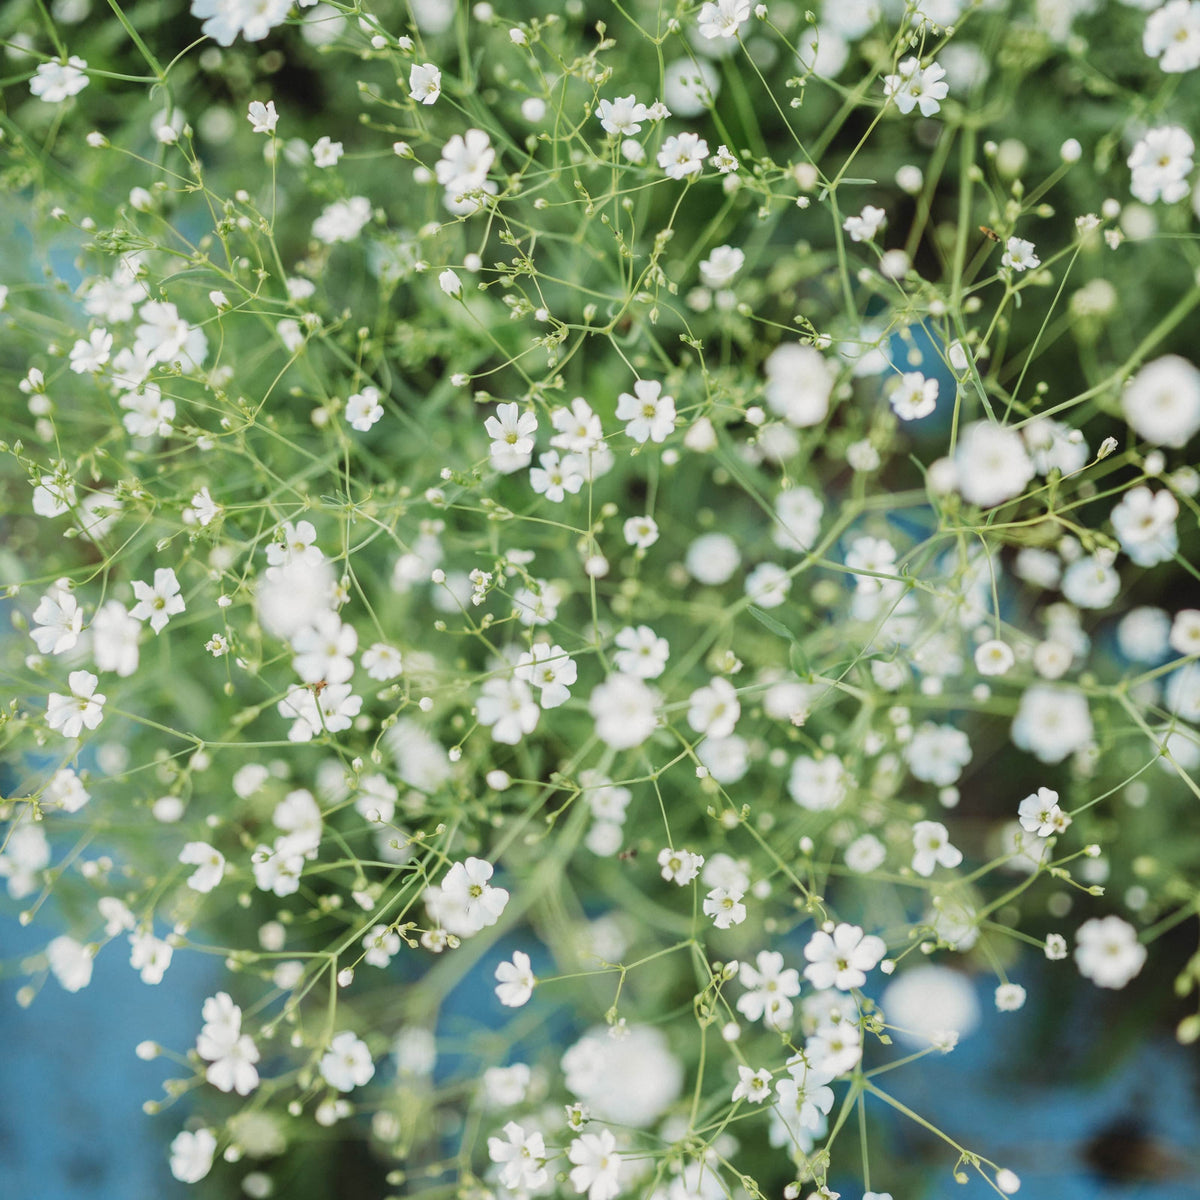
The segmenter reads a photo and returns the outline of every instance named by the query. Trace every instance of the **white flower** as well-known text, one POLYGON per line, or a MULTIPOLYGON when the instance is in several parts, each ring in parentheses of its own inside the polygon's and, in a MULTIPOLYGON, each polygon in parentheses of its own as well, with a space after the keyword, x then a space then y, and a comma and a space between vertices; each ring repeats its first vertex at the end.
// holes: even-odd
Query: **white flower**
POLYGON ((63 935, 53 939, 46 948, 47 961, 53 975, 63 989, 73 993, 89 985, 92 976, 94 952, 90 946, 83 944, 68 936, 63 935))
POLYGON ((320 808, 313 794, 307 789, 299 788, 291 791, 276 805, 272 814, 272 823, 287 836, 276 839, 275 850, 279 855, 299 854, 307 858, 315 858, 321 841, 323 822, 320 808))
POLYGON ((285 21, 291 6, 289 0, 192 0, 191 11, 193 16, 206 19, 200 31, 226 47, 232 44, 239 33, 248 41, 261 41, 272 29, 285 21))
POLYGON ((768 609, 780 606, 785 602, 792 589, 792 577, 786 569, 776 563, 767 562, 757 565, 747 576, 744 587, 746 596, 758 607, 768 609))
POLYGON ((93 731, 102 720, 106 695, 94 692, 98 682, 98 677, 84 669, 70 672, 68 679, 70 695, 52 693, 48 696, 47 709, 47 724, 51 729, 60 731, 65 738, 77 738, 84 727, 93 731))
POLYGON ((1175 525, 1179 512, 1179 504, 1173 494, 1165 488, 1154 494, 1148 487, 1135 487, 1126 492, 1121 501, 1112 511, 1110 519, 1121 543, 1122 548, 1137 565, 1147 567, 1171 560, 1178 549, 1178 537, 1175 525))
POLYGON ((366 432, 382 418, 384 410, 380 402, 380 391, 373 386, 368 385, 363 388, 361 392, 350 395, 346 401, 345 414, 352 428, 359 432, 366 432))
POLYGON ((916 731, 905 749, 905 757, 915 778, 943 788, 957 782, 972 755, 969 739, 965 733, 949 725, 938 725, 932 722, 924 722, 916 731))
POLYGON ((1149 205, 1160 200, 1166 203, 1174 203, 1183 199, 1190 193, 1190 186, 1187 179, 1193 167, 1194 142, 1189 134, 1180 126, 1162 126, 1148 131, 1135 145, 1126 162, 1132 172, 1131 191, 1136 198, 1149 205))
POLYGON ((821 1025, 816 1033, 805 1042, 805 1053, 809 1064, 808 1069, 816 1079, 824 1078, 829 1079, 850 1071, 862 1060, 862 1036, 858 1025, 843 1017, 835 1022, 821 1025))
POLYGON ((170 1147, 170 1170, 175 1179, 185 1183, 195 1183, 204 1178, 210 1171, 218 1142, 213 1132, 207 1129, 201 1129, 195 1132, 181 1131, 173 1140, 170 1147))
POLYGON ((1015 654, 1011 647, 1004 640, 992 639, 979 644, 974 654, 974 663, 980 674, 986 676, 1000 676, 1006 674, 1015 663, 1015 654))
POLYGON ((34 489, 33 500, 33 509, 37 515, 48 518, 58 516, 69 511, 76 504, 76 492, 72 482, 49 475, 42 475, 34 489))
POLYGON ((1020 494, 1035 474, 1034 466, 1018 433, 1006 427, 987 421, 979 421, 967 425, 960 435, 954 460, 958 490, 968 502, 984 507, 992 507, 1020 494))
POLYGON ((721 288, 732 280, 743 267, 745 260, 744 251, 726 244, 713 249, 708 258, 700 262, 699 269, 703 283, 709 288, 721 288))
POLYGON ((304 855, 285 848, 279 850, 259 844, 252 857, 252 866, 256 887, 261 890, 271 892, 281 898, 298 892, 300 878, 305 862, 304 855))
POLYGON ((441 71, 435 64, 427 63, 415 64, 411 67, 409 75, 409 90, 412 98, 425 105, 433 105, 441 95, 441 71))
POLYGON ((322 169, 336 166, 345 151, 342 142, 334 142, 327 136, 322 136, 312 147, 312 158, 314 166, 322 169))
POLYGON ((97 668, 106 671, 112 671, 121 677, 128 677, 137 670, 139 659, 139 644, 142 626, 118 600, 109 600, 97 611, 91 626, 93 652, 97 668))
POLYGON ((563 598, 557 586, 544 580, 534 580, 535 587, 521 587, 512 598, 513 609, 521 623, 527 626, 544 626, 556 619, 559 604, 563 598))
POLYGON ((515 951, 511 961, 498 964, 493 975, 498 982, 495 992, 501 1004, 507 1007, 520 1007, 527 1003, 537 982, 532 972, 529 956, 522 951, 515 951))
POLYGON ((834 1094, 827 1084, 834 1076, 827 1067, 820 1067, 808 1062, 804 1056, 797 1055, 787 1061, 789 1078, 776 1082, 776 1092, 781 1106, 788 1114, 793 1114, 800 1128, 816 1134, 822 1127, 823 1120, 832 1108, 834 1094))
POLYGON ((1041 261, 1034 252, 1034 243, 1014 236, 1007 239, 1006 248, 1001 260, 1002 266, 1007 267, 1019 272, 1035 268, 1041 265, 1041 261))
POLYGON ((616 413, 617 419, 626 422, 625 433, 636 442, 643 444, 650 440, 656 443, 662 443, 673 430, 676 414, 673 397, 661 395, 662 386, 659 382, 650 380, 637 380, 634 385, 634 394, 620 393, 616 413))
POLYGON ((815 932, 805 947, 804 954, 810 965, 804 970, 805 977, 818 989, 834 988, 845 991, 864 986, 867 974, 886 954, 886 943, 875 935, 865 935, 861 927, 843 923, 837 925, 831 934, 823 931, 815 932))
POLYGON ((620 673, 612 675, 594 688, 589 699, 589 711, 595 720, 596 734, 602 742, 614 749, 629 749, 641 745, 653 732, 657 724, 656 710, 660 697, 639 678, 633 675, 620 673))
POLYGON ((737 172, 740 165, 739 160, 728 149, 726 145, 720 144, 716 153, 708 162, 723 175, 729 175, 737 172))
POLYGON ((464 135, 454 135, 444 146, 441 157, 435 166, 436 180, 452 195, 460 195, 478 191, 484 186, 487 174, 495 159, 495 152, 486 133, 477 129, 468 129, 464 135))
POLYGON ((570 407, 558 407, 551 412, 551 423, 556 432, 550 439, 551 447, 583 455, 601 451, 603 447, 603 431, 600 420, 583 398, 577 397, 572 400, 570 407))
POLYGON ((539 456, 539 466, 530 469, 530 484, 535 493, 543 495, 551 502, 562 503, 567 493, 578 494, 585 481, 586 463, 580 455, 568 454, 561 457, 557 450, 551 450, 539 456))
POLYGON ((494 870, 491 863, 469 856, 465 861, 453 864, 438 887, 427 889, 424 899, 434 921, 451 933, 464 937, 471 936, 486 927, 493 926, 502 914, 509 900, 509 893, 506 889, 494 887, 490 883, 494 870))
MULTIPOLYGON (((1200 654, 1200 609, 1183 609, 1178 612, 1171 623, 1168 636, 1169 647, 1181 655, 1188 656, 1200 654)), ((1160 655, 1155 655, 1145 661, 1155 661, 1160 655)), ((1162 610, 1142 610, 1153 612, 1162 610)))
POLYGON ((1146 54, 1159 60, 1159 66, 1165 73, 1183 73, 1200 67, 1200 4, 1194 0, 1171 0, 1149 15, 1143 33, 1143 48, 1146 54))
POLYGON ((939 389, 938 379, 928 378, 918 372, 902 374, 899 383, 891 390, 890 403, 897 416, 904 420, 917 420, 928 416, 935 411, 939 389))
POLYGON ((529 1089, 532 1074, 529 1065, 522 1063, 515 1063, 509 1066, 489 1068, 483 1073, 482 1088, 487 1108, 502 1108, 511 1107, 523 1102, 529 1089))
MULTIPOLYGON (((194 327, 180 315, 175 304, 159 301, 148 301, 139 307, 138 316, 141 323, 135 329, 135 354, 143 357, 150 366, 178 361, 187 369, 199 368, 207 355, 208 343, 203 330, 194 327)), ((114 361, 114 366, 120 368, 123 360, 119 354, 114 361)))
POLYGON ((1020 984, 1006 983, 998 986, 995 991, 994 996, 995 1005, 998 1011, 1005 1012, 1017 1011, 1024 1006, 1026 999, 1026 991, 1020 984))
POLYGON ((799 994, 801 987, 799 974, 795 968, 785 968, 782 953, 761 950, 756 957, 756 967, 744 962, 739 964, 738 978, 740 985, 748 990, 738 999, 736 1008, 748 1021, 755 1022, 761 1020, 768 1029, 783 1030, 790 1028, 793 1012, 792 998, 799 994))
POLYGON ((153 986, 161 982, 172 960, 174 947, 168 942, 156 937, 148 930, 130 933, 129 942, 131 947, 130 964, 132 968, 139 971, 142 982, 153 986))
POLYGON ((500 1166, 499 1179, 502 1185, 514 1193, 527 1194, 544 1186, 550 1177, 544 1164, 547 1156, 543 1135, 535 1130, 527 1134, 521 1125, 511 1121, 502 1128, 507 1140, 489 1136, 487 1144, 489 1159, 500 1166))
POLYGON ((140 581, 133 581, 132 586, 137 603, 129 614, 138 621, 149 620, 150 626, 156 634, 160 633, 172 616, 185 611, 185 601, 180 594, 180 586, 173 568, 159 568, 155 570, 153 585, 140 581))
POLYGON ((1032 752, 1041 762, 1057 764, 1092 741, 1093 727, 1086 698, 1076 691, 1036 684, 1023 693, 1011 731, 1012 740, 1019 748, 1032 752))
POLYGON ((739 1081, 730 1097, 734 1103, 744 1099, 749 1103, 758 1104, 769 1098, 771 1091, 771 1070, 764 1068, 756 1071, 749 1066, 738 1064, 739 1081))
POLYGON ((695 879, 704 863, 704 857, 685 849, 675 850, 665 846, 658 854, 657 861, 661 869, 661 875, 664 880, 676 883, 680 888, 695 879))
POLYGON ((642 124, 651 119, 649 111, 645 105, 637 101, 633 94, 610 101, 606 99, 599 100, 596 110, 596 116, 607 133, 624 137, 640 132, 642 124))
POLYGON ((818 759, 803 754, 794 760, 790 772, 788 786, 789 795, 800 806, 811 811, 824 811, 837 807, 845 797, 848 782, 844 766, 839 756, 827 754, 818 759))
POLYGON ((849 216, 843 223, 843 228, 855 242, 872 241, 886 221, 886 213, 884 209, 868 205, 861 210, 860 216, 849 216))
POLYGON ((31 636, 41 654, 58 655, 70 650, 76 645, 82 628, 83 613, 73 595, 61 587, 54 587, 43 596, 32 614, 35 626, 31 631, 31 636))
POLYGON ((99 372, 104 364, 108 362, 113 342, 112 334, 101 327, 91 331, 88 339, 78 339, 74 344, 69 356, 71 370, 78 374, 89 373, 94 374, 99 372))
POLYGON ((1092 980, 1097 986, 1114 989, 1124 988, 1141 970, 1147 958, 1146 948, 1138 942, 1135 928, 1120 917, 1090 918, 1077 930, 1074 957, 1081 975, 1092 980))
POLYGON ((334 202, 326 206, 319 217, 313 221, 312 236, 324 244, 333 244, 354 241, 371 218, 373 208, 366 197, 356 196, 348 199, 334 202))
POLYGON ((604 1129, 598 1134, 585 1134, 571 1142, 568 1152, 569 1161, 575 1165, 570 1173, 570 1181, 577 1194, 587 1193, 588 1200, 613 1200, 620 1190, 619 1177, 621 1161, 620 1156, 616 1151, 616 1140, 611 1131, 604 1129))
POLYGON ((962 862, 962 853, 950 843, 946 827, 939 822, 919 821, 913 825, 913 838, 914 854, 911 868, 918 874, 925 877, 931 876, 937 866, 953 868, 962 862))
POLYGON ((940 101, 948 95, 948 85, 943 81, 946 71, 934 62, 922 70, 918 58, 910 57, 899 64, 896 74, 887 75, 884 80, 885 96, 894 100, 899 111, 904 114, 911 113, 918 105, 923 116, 929 117, 940 111, 940 101))
POLYGON ((210 844, 195 841, 186 843, 180 853, 178 862, 199 868, 185 881, 190 888, 201 893, 209 893, 219 885, 224 875, 226 861, 223 855, 210 844))
POLYGON ((727 737, 732 733, 741 713, 741 708, 736 691, 726 679, 714 677, 707 686, 694 690, 689 698, 688 719, 691 728, 700 734, 715 738, 727 737))
POLYGON ((1045 943, 1045 957, 1051 961, 1061 961, 1067 957, 1068 949, 1066 939, 1060 934, 1052 933, 1047 935, 1045 943))
POLYGON ((42 795, 42 804, 44 808, 57 809, 69 813, 79 812, 87 803, 91 797, 76 772, 70 768, 60 768, 47 783, 42 795))
POLYGON ((825 419, 836 379, 828 363, 814 346, 786 341, 771 352, 763 366, 767 377, 764 394, 768 407, 789 424, 799 428, 815 426, 825 419))
POLYGON ((59 103, 83 90, 90 83, 86 74, 87 61, 77 56, 70 56, 65 63, 52 61, 40 63, 30 83, 31 94, 48 103, 59 103))
POLYGON ((481 695, 476 705, 476 714, 480 725, 491 726, 493 741, 514 746, 537 726, 540 711, 527 683, 519 678, 491 678, 484 682, 481 695))
MULTIPOLYGON (((135 305, 146 297, 145 285, 139 281, 129 266, 120 261, 110 276, 93 278, 86 282, 85 310, 90 314, 108 322, 123 323, 133 319, 135 305)), ((35 369, 30 372, 31 377, 36 375, 35 395, 44 392, 44 379, 41 372, 35 369)), ((21 382, 22 391, 27 391, 26 381, 21 382)))
POLYGON ((242 1012, 227 993, 220 992, 205 1000, 202 1010, 204 1024, 197 1040, 196 1052, 210 1064, 206 1069, 206 1080, 223 1092, 234 1092, 242 1096, 248 1095, 259 1085, 259 1076, 255 1065, 259 1060, 259 1052, 253 1040, 241 1031, 242 1012))
POLYGON ((119 406, 127 411, 121 422, 131 437, 168 437, 172 431, 172 422, 176 414, 175 402, 168 397, 164 397, 158 385, 147 382, 137 389, 120 397, 119 406))
POLYGON ((645 679, 657 678, 665 669, 669 656, 669 643, 645 624, 635 627, 625 627, 618 631, 614 640, 618 648, 613 657, 614 664, 619 672, 645 679))
POLYGON ((26 822, 16 824, 8 830, 3 851, 0 855, 0 878, 7 877, 7 889, 11 898, 18 900, 28 895, 42 885, 41 872, 49 865, 51 858, 50 846, 41 825, 26 822))
POLYGON ((866 833, 857 838, 846 847, 844 858, 848 869, 860 874, 868 874, 883 864, 887 856, 886 846, 872 834, 866 833))
POLYGON ((569 687, 575 683, 577 678, 577 665, 561 646, 535 642, 530 650, 521 656, 514 670, 515 677, 540 690, 541 708, 548 709, 558 707, 570 698, 569 687))
POLYGON ((1182 448, 1200 428, 1200 371, 1189 361, 1176 355, 1165 355, 1143 366, 1128 383, 1122 396, 1122 411, 1128 423, 1140 437, 1155 445, 1182 448))
POLYGON ((799 552, 809 549, 817 540, 824 509, 823 501, 812 489, 805 486, 799 486, 780 491, 775 500, 775 522, 772 531, 772 541, 782 549, 799 552))
POLYGON ((1120 590, 1120 576, 1111 563, 1111 552, 1105 551, 1079 559, 1068 567, 1061 580, 1061 589, 1065 597, 1080 608, 1097 609, 1108 607, 1116 598, 1120 590))
POLYGON ((678 180, 697 175, 703 171, 704 160, 708 153, 708 143, 696 134, 691 132, 668 137, 664 142, 658 154, 657 159, 659 165, 669 177, 678 180))
POLYGON ((402 657, 400 651, 385 643, 375 643, 362 653, 361 662, 363 668, 371 678, 381 682, 388 681, 402 673, 402 657))
POLYGON ((203 487, 193 495, 190 502, 193 513, 202 527, 206 527, 216 519, 222 511, 221 506, 214 502, 207 487, 203 487))
POLYGON ((513 455, 526 457, 531 455, 534 445, 533 435, 538 427, 537 417, 531 412, 520 413, 518 406, 515 402, 498 404, 496 414, 485 419, 485 430, 491 439, 490 453, 493 459, 513 455))
POLYGON ((1054 834, 1063 832, 1071 824, 1071 819, 1058 805, 1058 792, 1041 786, 1036 793, 1031 794, 1021 801, 1018 814, 1022 828, 1041 837, 1048 837, 1054 834))
POLYGON ((627 544, 638 549, 647 549, 659 539, 659 532, 657 524, 651 516, 628 517, 623 526, 623 535, 627 544))
POLYGON ((746 919, 747 911, 742 901, 744 893, 742 889, 735 888, 715 887, 708 893, 703 902, 703 912, 711 918, 717 929, 727 929, 734 925, 742 923, 746 919))
POLYGON ((393 958, 400 950, 403 943, 399 934, 386 925, 376 925, 369 930, 362 940, 362 946, 364 951, 363 960, 367 965, 382 969, 387 967, 393 958))
POLYGON ((700 11, 698 21, 698 32, 707 39, 732 39, 738 36, 739 28, 751 16, 751 0, 712 0, 703 5, 700 11))
POLYGON ((322 1077, 329 1085, 344 1093, 369 1082, 376 1071, 368 1047, 352 1031, 342 1031, 334 1036, 327 1051, 319 1062, 319 1070, 322 1077))
POLYGON ((278 115, 273 99, 264 103, 260 101, 251 101, 248 107, 247 118, 252 125, 252 132, 273 134, 278 121, 278 115))

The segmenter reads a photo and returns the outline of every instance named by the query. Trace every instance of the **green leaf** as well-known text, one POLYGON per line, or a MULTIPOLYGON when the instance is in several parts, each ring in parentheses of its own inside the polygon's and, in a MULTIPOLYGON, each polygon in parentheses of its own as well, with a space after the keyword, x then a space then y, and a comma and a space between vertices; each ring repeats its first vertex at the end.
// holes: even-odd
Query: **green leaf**
POLYGON ((791 643, 795 643, 795 636, 787 627, 758 607, 750 605, 747 611, 768 630, 791 643))

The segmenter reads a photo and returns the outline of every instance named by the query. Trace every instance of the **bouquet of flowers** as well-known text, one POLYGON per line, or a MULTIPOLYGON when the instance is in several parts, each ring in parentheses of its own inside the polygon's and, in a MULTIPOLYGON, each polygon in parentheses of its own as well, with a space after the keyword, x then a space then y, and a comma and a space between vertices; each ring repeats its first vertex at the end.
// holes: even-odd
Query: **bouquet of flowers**
POLYGON ((1197 588, 1200 255, 1194 175, 1200 0, 826 0, 812 12, 799 0, 495 0, 40 0, 4 6, 3 173, 10 219, 0 318, 6 386, 0 464, 6 612, 0 865, 14 913, 46 926, 45 951, 18 962, 25 1005, 46 985, 86 994, 96 956, 129 956, 131 989, 163 982, 177 956, 202 952, 224 965, 187 1045, 137 1047, 178 1067, 148 1111, 171 1110, 170 1170, 181 1182, 263 1198, 338 1127, 369 1145, 392 1196, 734 1198, 916 1195, 924 1177, 880 1131, 893 1118, 939 1138, 938 1169, 1004 1195, 1019 1189, 1018 1164, 992 1161, 993 1130, 942 1131, 894 1090, 977 1025, 979 980, 1002 1015, 1023 1009, 1030 960, 1049 959, 1059 988, 1135 989, 1143 1027, 1166 1013, 1185 1044, 1200 1036, 1200 960, 1176 939, 1200 914, 1200 592, 1197 588))

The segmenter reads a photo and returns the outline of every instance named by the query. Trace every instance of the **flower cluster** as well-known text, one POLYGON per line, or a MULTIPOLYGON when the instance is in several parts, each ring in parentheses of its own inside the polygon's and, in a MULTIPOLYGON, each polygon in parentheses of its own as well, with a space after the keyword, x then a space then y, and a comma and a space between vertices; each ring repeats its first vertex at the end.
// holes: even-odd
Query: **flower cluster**
MULTIPOLYGON (((97 956, 128 945, 130 986, 158 985, 179 955, 204 950, 226 965, 161 1103, 194 1090, 195 1114, 171 1141, 170 1170, 185 1184, 228 1170, 247 1195, 266 1195, 314 1126, 368 1135, 395 1182, 494 1196, 831 1196, 831 1178, 900 1179, 907 1166, 863 1125, 861 1160, 838 1133, 866 1091, 907 1119, 887 1074, 898 1059, 948 1053, 979 1024, 977 991, 1004 1014, 1038 1007, 1054 984, 1150 991, 1161 938, 1195 914, 1196 852, 1178 830, 1200 794, 1200 615, 1192 595, 1200 513, 1200 368, 1189 329, 1200 296, 1191 255, 1200 0, 1122 7, 1120 47, 1147 98, 1137 117, 1064 119, 1061 80, 1108 95, 1083 63, 1088 5, 1040 6, 1037 31, 999 5, 709 1, 666 16, 642 0, 585 29, 582 3, 536 16, 427 0, 408 6, 190 0, 191 47, 172 60, 149 30, 106 16, 94 40, 60 14, 70 55, 14 42, 22 181, 60 206, 15 200, 61 278, 5 276, 7 404, 0 465, 11 630, 0 644, 11 692, 0 734, 17 781, 0 802, 0 880, 28 921, 53 887, 69 924, 24 962, 23 1004, 48 980, 86 997, 97 956), (321 76, 329 104, 280 83, 292 62, 321 76)), ((1020 1186, 976 1130, 958 1162, 1006 1195, 1020 1186)), ((1190 959, 1161 1003, 1200 993, 1200 961, 1190 959)))

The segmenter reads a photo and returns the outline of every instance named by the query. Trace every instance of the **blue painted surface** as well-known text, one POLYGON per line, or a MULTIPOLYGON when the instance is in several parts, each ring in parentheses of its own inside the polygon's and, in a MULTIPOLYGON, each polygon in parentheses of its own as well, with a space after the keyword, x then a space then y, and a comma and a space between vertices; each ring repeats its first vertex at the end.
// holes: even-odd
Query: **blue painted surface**
MULTIPOLYGON (((1030 1031, 1041 1005, 1057 1003, 1058 975, 1070 964, 1040 965, 1028 974, 1013 977, 1029 991, 1028 1007, 1020 1013, 997 1013, 993 1001, 994 979, 979 979, 976 993, 983 1016, 979 1028, 947 1056, 933 1055, 915 1067, 879 1080, 892 1095, 962 1144, 1016 1172, 1022 1180, 1020 1200, 1196 1200, 1200 1195, 1200 1079, 1198 1055, 1165 1037, 1149 1040, 1097 1079, 1085 1074, 1084 1059, 1105 1037, 1105 1012, 1121 1005, 1122 997, 1067 980, 1072 1000, 1065 1035, 1048 1061, 1031 1052, 1030 1031), (1168 1178, 1127 1184, 1104 1180, 1089 1167, 1083 1155, 1088 1144, 1116 1122, 1136 1117, 1173 1167, 1168 1178)), ((951 1178, 957 1154, 946 1145, 939 1148, 898 1114, 890 1125, 891 1136, 925 1145, 945 1169, 931 1173, 920 1200, 973 1200, 998 1194, 973 1172, 971 1182, 962 1186, 951 1178)), ((883 1104, 868 1105, 872 1120, 886 1118, 883 1104)), ((857 1185, 847 1180, 842 1196, 857 1200, 857 1185)), ((887 1180, 876 1180, 873 1186, 887 1190, 887 1180)))
MULTIPOLYGON (((142 1101, 161 1096, 161 1082, 177 1072, 165 1059, 144 1063, 133 1054, 137 1042, 149 1038, 183 1051, 195 1040, 201 1001, 218 986, 219 960, 184 952, 176 956, 161 985, 146 986, 129 966, 126 944, 118 939, 101 951, 90 987, 68 995, 50 978, 29 1010, 15 1006, 16 978, 0 981, 5 1046, 0 1061, 0 1196, 48 1200, 173 1200, 191 1193, 169 1177, 165 1147, 187 1114, 183 1104, 154 1119, 141 1113, 142 1101)), ((992 981, 979 980, 982 1026, 953 1052, 884 1078, 892 1094, 956 1138, 1019 1173, 1023 1200, 1193 1200, 1200 1196, 1200 1108, 1196 1087, 1196 1056, 1167 1041, 1148 1043, 1101 1080, 1087 1083, 1071 1076, 1080 1039, 1103 1036, 1103 1017, 1084 992, 1057 1082, 1021 1080, 1031 1019, 1050 982, 1042 969, 1020 979, 1030 991, 1029 1008, 1022 1014, 997 1014, 991 1002, 992 981), (1087 1171, 1081 1148, 1114 1119, 1139 1114, 1152 1134, 1178 1160, 1179 1173, 1163 1181, 1125 1185, 1104 1183, 1087 1171)), ((506 1017, 493 1002, 491 971, 518 943, 506 940, 489 952, 446 1005, 442 1028, 466 1022, 496 1028, 506 1017)), ((930 1173, 917 1188, 892 1188, 896 1200, 971 1200, 997 1194, 977 1178, 964 1187, 951 1179, 954 1153, 934 1149, 930 1173)), ((10 960, 42 950, 48 938, 47 928, 23 929, 7 918, 0 922, 0 957, 10 960)), ((874 1102, 870 1120, 885 1123, 894 1146, 903 1149, 915 1134, 909 1122, 874 1102)), ((832 1181, 846 1200, 859 1200, 859 1182, 851 1178, 832 1181)), ((577 1031, 560 1015, 554 1032, 565 1045, 577 1031)), ((450 1055, 438 1074, 458 1075, 466 1064, 450 1055)), ((537 1046, 518 1046, 512 1058, 537 1055, 537 1046)), ((913 1144, 924 1150, 928 1143, 923 1133, 913 1144)), ((875 1188, 889 1188, 887 1179, 875 1179, 875 1188)))
MULTIPOLYGON (((172 1200, 188 1192, 169 1175, 166 1146, 186 1116, 186 1100, 157 1118, 144 1115, 142 1101, 162 1098, 162 1081, 180 1072, 163 1058, 144 1063, 133 1052, 139 1041, 154 1040, 181 1052, 193 1044, 200 1022, 200 1006, 215 982, 219 961, 197 954, 177 953, 161 984, 145 985, 129 964, 128 942, 116 938, 95 959, 92 983, 79 993, 67 993, 50 977, 28 1009, 19 1008, 14 998, 25 977, 0 979, 3 1040, 0 1052, 0 1197, 10 1200, 172 1200)), ((7 917, 0 919, 0 958, 9 962, 42 951, 55 931, 48 920, 28 929, 7 917)))

